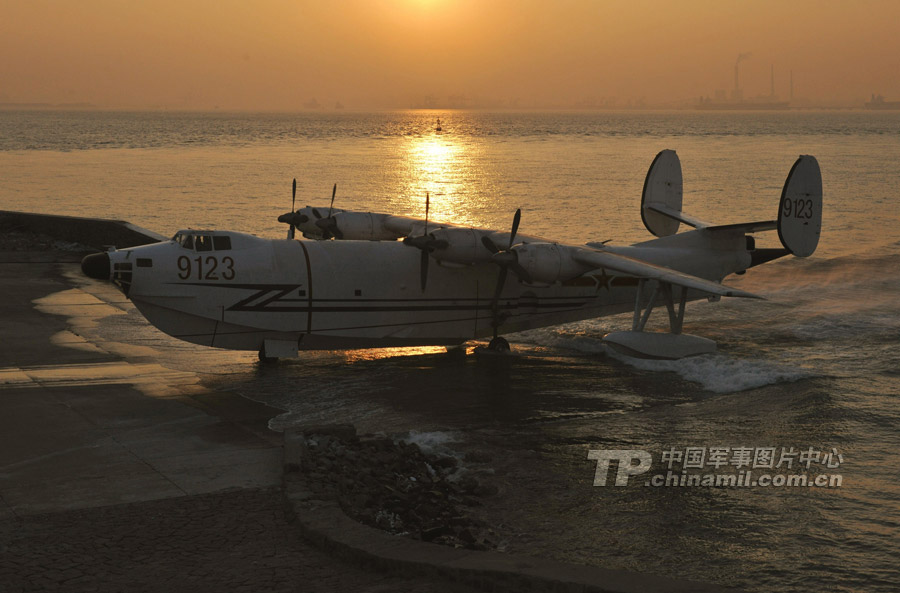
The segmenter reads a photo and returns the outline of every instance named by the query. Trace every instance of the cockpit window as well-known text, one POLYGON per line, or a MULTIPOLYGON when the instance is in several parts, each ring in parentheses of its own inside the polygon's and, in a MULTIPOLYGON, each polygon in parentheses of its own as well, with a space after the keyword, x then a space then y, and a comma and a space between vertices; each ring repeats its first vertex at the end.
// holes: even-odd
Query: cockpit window
POLYGON ((219 251, 232 250, 231 237, 220 235, 212 235, 194 234, 190 232, 179 232, 173 236, 172 241, 180 245, 186 249, 200 251, 210 251, 214 250, 219 251))
POLYGON ((195 247, 196 251, 211 251, 213 247, 212 237, 207 235, 198 235, 195 239, 195 247))

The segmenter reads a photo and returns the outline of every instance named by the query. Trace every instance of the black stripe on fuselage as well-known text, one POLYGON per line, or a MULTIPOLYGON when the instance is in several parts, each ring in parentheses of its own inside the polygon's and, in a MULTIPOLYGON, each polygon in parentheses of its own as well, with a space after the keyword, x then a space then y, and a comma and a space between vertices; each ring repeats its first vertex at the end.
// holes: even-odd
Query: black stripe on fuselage
MULTIPOLYGON (((207 287, 252 290, 257 292, 224 309, 231 312, 300 313, 307 312, 310 316, 315 313, 449 311, 467 311, 492 310, 490 299, 468 298, 415 298, 399 299, 395 298, 377 299, 317 299, 307 298, 305 306, 275 306, 279 303, 289 303, 304 302, 300 299, 287 299, 283 297, 303 287, 299 284, 290 285, 280 284, 232 284, 210 283, 175 283, 178 284, 207 287)), ((518 298, 501 298, 499 305, 501 310, 520 309, 546 310, 564 308, 579 308, 591 301, 592 297, 578 296, 553 296, 535 301, 536 297, 528 297, 528 303, 520 303, 518 298)))
MULTIPOLYGON (((316 330, 315 334, 325 335, 325 332, 333 332, 366 329, 374 329, 390 327, 409 327, 430 325, 448 323, 457 323, 475 321, 479 321, 478 317, 467 316, 458 318, 421 321, 413 321, 377 324, 350 326, 340 326, 325 328, 320 328, 316 330)), ((239 335, 253 333, 258 333, 265 330, 255 328, 241 331, 219 331, 217 335, 239 335)), ((210 335, 207 333, 200 334, 179 334, 173 337, 184 338, 210 335)), ((511 320, 525 313, 515 313, 500 326, 501 332, 503 327, 509 325, 511 320)), ((580 306, 570 309, 563 309, 554 311, 554 313, 564 313, 582 310, 580 306)))

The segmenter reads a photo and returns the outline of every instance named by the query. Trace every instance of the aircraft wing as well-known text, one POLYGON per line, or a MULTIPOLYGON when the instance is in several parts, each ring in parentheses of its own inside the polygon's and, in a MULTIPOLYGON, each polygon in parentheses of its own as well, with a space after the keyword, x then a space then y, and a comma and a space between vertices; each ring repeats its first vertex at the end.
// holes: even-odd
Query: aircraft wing
POLYGON ((580 248, 571 256, 578 262, 596 269, 601 268, 612 270, 640 278, 652 279, 715 295, 723 296, 762 299, 763 297, 698 277, 622 255, 608 252, 591 250, 580 248))
MULTIPOLYGON (((385 229, 399 237, 415 236, 423 233, 427 222, 423 219, 404 216, 386 215, 377 214, 372 216, 383 216, 383 225, 385 229)), ((492 229, 481 227, 469 227, 441 221, 428 221, 427 226, 429 234, 440 229, 466 229, 474 231, 480 236, 490 236, 493 241, 499 245, 509 244, 510 235, 509 231, 492 229)), ((517 235, 517 242, 528 243, 541 242, 547 240, 535 236, 517 235)))
MULTIPOLYGON (((397 234, 398 238, 412 235, 422 232, 426 225, 426 220, 422 219, 405 216, 391 215, 376 215, 379 216, 384 216, 383 224, 385 229, 397 234)), ((440 228, 454 228, 460 226, 455 224, 439 221, 428 221, 427 225, 429 232, 433 231, 440 228)))
POLYGON ((394 233, 399 237, 409 236, 414 226, 418 224, 424 224, 424 220, 421 221, 410 217, 393 215, 384 215, 383 223, 385 228, 394 233))

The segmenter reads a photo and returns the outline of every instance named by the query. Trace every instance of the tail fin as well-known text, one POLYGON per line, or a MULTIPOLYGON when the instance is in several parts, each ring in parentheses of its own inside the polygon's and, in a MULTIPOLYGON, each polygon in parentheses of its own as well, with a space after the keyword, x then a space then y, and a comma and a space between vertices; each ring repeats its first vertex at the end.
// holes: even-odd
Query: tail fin
POLYGON ((641 214, 643 222, 648 231, 659 237, 675 234, 680 226, 680 220, 662 212, 680 213, 682 207, 683 189, 682 171, 679 158, 674 150, 663 150, 657 154, 648 171, 643 188, 641 214))
POLYGON ((808 155, 801 155, 794 164, 785 182, 781 198, 777 223, 778 236, 784 247, 797 257, 806 257, 812 255, 816 249, 820 237, 823 197, 822 179, 819 166, 815 157, 808 155))
POLYGON ((653 234, 660 237, 676 234, 681 222, 696 228, 707 228, 710 224, 682 212, 683 190, 682 172, 679 158, 674 150, 664 150, 657 154, 648 171, 643 188, 641 215, 646 228, 653 234))

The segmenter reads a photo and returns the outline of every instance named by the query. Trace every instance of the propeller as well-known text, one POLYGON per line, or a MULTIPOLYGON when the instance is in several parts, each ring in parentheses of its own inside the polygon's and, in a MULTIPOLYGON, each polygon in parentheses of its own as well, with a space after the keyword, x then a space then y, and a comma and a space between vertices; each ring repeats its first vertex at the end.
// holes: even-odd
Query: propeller
MULTIPOLYGON (((291 212, 295 212, 296 187, 296 178, 294 178, 292 184, 292 207, 291 212)), ((290 225, 288 236, 289 239, 294 239, 295 233, 295 226, 292 221, 290 225)))
POLYGON ((488 234, 482 236, 482 244, 493 254, 492 258, 493 262, 500 266, 500 270, 492 302, 494 338, 496 338, 500 323, 499 300, 510 268, 522 282, 531 282, 531 277, 527 270, 519 264, 517 252, 512 249, 521 218, 521 209, 517 209, 513 221, 508 247, 504 250, 500 250, 488 234))
POLYGON ((339 239, 343 239, 343 234, 337 226, 337 221, 332 214, 336 191, 336 182, 333 188, 331 202, 327 217, 322 217, 317 209, 311 210, 317 219, 315 223, 318 228, 320 228, 325 239, 329 239, 333 237, 339 239))
POLYGON ((290 224, 290 228, 288 232, 288 239, 293 239, 295 235, 295 228, 301 224, 308 222, 309 218, 305 215, 298 213, 294 211, 296 194, 296 179, 294 178, 292 186, 292 211, 288 213, 283 214, 278 217, 279 222, 290 224))
POLYGON ((429 236, 427 228, 430 205, 430 194, 426 192, 426 208, 424 232, 421 236, 403 238, 403 244, 410 246, 415 247, 421 250, 420 268, 420 279, 421 289, 424 293, 427 283, 427 277, 430 254, 437 249, 446 249, 449 245, 448 241, 435 238, 433 234, 429 236))

